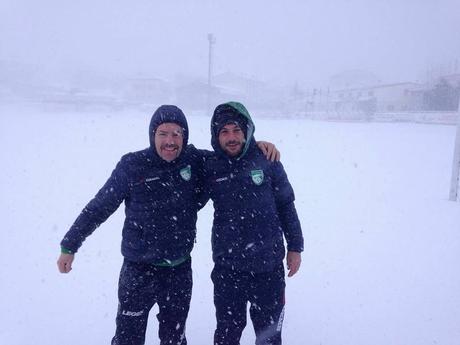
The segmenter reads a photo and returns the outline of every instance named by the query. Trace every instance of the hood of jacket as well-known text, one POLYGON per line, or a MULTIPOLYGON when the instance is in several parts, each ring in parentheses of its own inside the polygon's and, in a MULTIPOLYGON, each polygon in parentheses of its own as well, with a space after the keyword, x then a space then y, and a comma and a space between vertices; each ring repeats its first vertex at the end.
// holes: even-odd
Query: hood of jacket
POLYGON ((245 142, 241 153, 235 158, 238 160, 246 155, 249 148, 255 144, 254 131, 255 133, 255 126, 248 111, 244 106, 244 105, 238 102, 227 102, 217 106, 213 114, 211 121, 211 144, 215 152, 228 157, 224 150, 221 147, 219 143, 218 134, 222 127, 229 123, 236 122, 240 127, 244 133, 245 137, 245 142))
POLYGON ((156 150, 155 145, 155 132, 158 127, 159 126, 164 123, 173 123, 177 124, 182 128, 183 132, 183 144, 182 151, 179 156, 181 156, 186 148, 188 143, 188 124, 185 116, 181 109, 176 106, 172 105, 162 105, 156 110, 152 116, 149 127, 149 138, 150 146, 153 151, 155 156, 161 159, 156 150))

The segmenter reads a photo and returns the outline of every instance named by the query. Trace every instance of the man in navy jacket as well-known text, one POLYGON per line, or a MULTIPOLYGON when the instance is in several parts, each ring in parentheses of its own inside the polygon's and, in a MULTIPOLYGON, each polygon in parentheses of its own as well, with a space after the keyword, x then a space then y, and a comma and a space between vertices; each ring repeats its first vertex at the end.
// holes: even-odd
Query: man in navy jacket
POLYGON ((250 314, 256 334, 256 344, 281 344, 281 333, 284 311, 284 290, 285 286, 283 262, 285 254, 283 234, 287 243, 287 265, 290 277, 299 270, 303 248, 303 240, 301 228, 294 204, 294 193, 281 163, 267 161, 258 149, 253 135, 255 127, 247 110, 241 103, 231 102, 217 106, 211 121, 212 145, 216 154, 205 162, 205 187, 209 196, 213 200, 215 212, 212 233, 212 246, 215 265, 212 274, 217 323, 214 339, 214 345, 238 345, 243 330, 246 324, 246 304, 250 302, 250 314))
MULTIPOLYGON (((158 108, 152 116, 149 128, 150 148, 124 155, 105 184, 83 210, 61 242, 61 254, 58 260, 58 267, 61 273, 70 273, 75 254, 81 246, 84 240, 124 202, 126 216, 123 228, 121 249, 124 259, 120 275, 118 291, 119 305, 116 322, 116 333, 112 341, 113 345, 129 344, 131 345, 144 344, 148 313, 156 302, 159 307, 159 337, 162 345, 169 344, 186 345, 185 324, 190 304, 192 285, 191 252, 195 241, 197 213, 206 200, 202 198, 202 177, 203 160, 210 152, 196 149, 193 145, 188 145, 188 124, 182 111, 177 106, 165 105, 158 108)), ((273 152, 273 147, 269 145, 268 156, 273 152)), ((267 143, 262 142, 259 146, 267 148, 267 143)))
POLYGON ((126 216, 123 228, 121 250, 125 259, 121 270, 118 289, 119 305, 116 322, 116 333, 111 344, 144 344, 148 313, 156 302, 159 307, 159 336, 162 344, 186 345, 185 324, 189 309, 192 286, 192 275, 190 254, 195 240, 197 216, 203 153, 191 145, 187 146, 188 138, 188 124, 182 111, 174 106, 165 105, 158 108, 153 115, 149 126, 150 148, 124 155, 105 184, 83 210, 61 242, 61 255, 58 261, 59 270, 64 274, 71 270, 74 256, 86 238, 124 202, 126 216))

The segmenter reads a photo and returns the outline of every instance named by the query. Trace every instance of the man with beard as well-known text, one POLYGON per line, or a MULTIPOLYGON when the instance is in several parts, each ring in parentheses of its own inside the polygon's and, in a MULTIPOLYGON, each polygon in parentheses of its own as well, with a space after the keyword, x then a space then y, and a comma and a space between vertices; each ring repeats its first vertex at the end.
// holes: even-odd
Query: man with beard
POLYGON ((215 265, 211 275, 214 286, 214 300, 216 311, 217 325, 214 336, 214 345, 238 345, 243 330, 246 325, 246 306, 250 303, 250 314, 256 335, 256 345, 281 345, 281 331, 284 314, 284 294, 285 286, 283 260, 285 253, 283 235, 287 243, 287 264, 289 277, 295 275, 300 266, 303 247, 303 238, 300 224, 294 204, 294 193, 281 163, 267 161, 257 148, 254 136, 255 126, 247 110, 241 103, 229 102, 218 106, 215 110, 211 122, 212 145, 216 154, 205 161, 205 188, 214 205, 214 219, 212 231, 212 242, 213 258, 215 265))

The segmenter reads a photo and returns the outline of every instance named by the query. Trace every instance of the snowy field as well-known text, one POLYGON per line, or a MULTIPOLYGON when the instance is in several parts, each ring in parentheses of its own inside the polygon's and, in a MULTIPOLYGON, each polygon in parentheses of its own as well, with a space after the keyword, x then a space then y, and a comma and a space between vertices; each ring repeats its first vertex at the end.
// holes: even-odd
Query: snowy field
MULTIPOLYGON (((284 345, 460 345, 460 202, 449 202, 448 195, 455 131, 455 126, 384 123, 344 123, 262 119, 253 114, 256 126, 256 138, 274 142, 282 152, 282 161, 296 192, 296 204, 303 227, 306 244, 301 271, 287 282, 287 309, 283 331, 284 345)), ((148 125, 151 114, 137 111, 69 113, 3 105, 0 109, 1 205, 2 229, 0 233, 0 344, 11 345, 97 345, 109 343, 115 328, 117 279, 122 260, 119 250, 123 217, 123 206, 86 241, 76 257, 73 271, 67 275, 59 274, 56 265, 61 238, 84 206, 106 180, 122 154, 148 146, 148 125)), ((212 299, 210 235, 212 216, 212 204, 199 213, 197 243, 193 253, 194 285, 192 304, 187 327, 189 345, 211 345, 215 323, 212 299)), ((189 116, 191 142, 202 148, 210 148, 209 117, 189 116)), ((146 344, 157 344, 156 309, 152 309, 146 344)), ((250 322, 243 335, 242 345, 255 343, 250 322)))

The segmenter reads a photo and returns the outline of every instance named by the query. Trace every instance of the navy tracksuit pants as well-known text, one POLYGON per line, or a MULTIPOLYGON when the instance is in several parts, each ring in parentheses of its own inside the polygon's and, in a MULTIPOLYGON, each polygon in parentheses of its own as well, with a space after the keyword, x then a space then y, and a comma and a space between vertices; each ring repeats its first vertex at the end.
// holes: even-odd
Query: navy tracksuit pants
POLYGON ((161 267, 149 264, 132 262, 125 260, 121 269, 118 292, 119 304, 116 322, 116 333, 112 341, 112 345, 140 345, 144 344, 149 311, 156 302, 160 308, 157 316, 159 323, 159 336, 161 345, 186 345, 185 326, 190 304, 192 287, 192 278, 191 259, 175 267, 161 267))
POLYGON ((284 294, 285 290, 284 269, 282 263, 272 272, 256 273, 237 271, 215 266, 212 272, 211 277, 214 284, 214 302, 216 310, 217 325, 214 336, 214 345, 239 345, 242 332, 246 325, 247 303, 250 302, 250 315, 256 335, 256 345, 281 345, 281 331, 284 315, 284 294))

